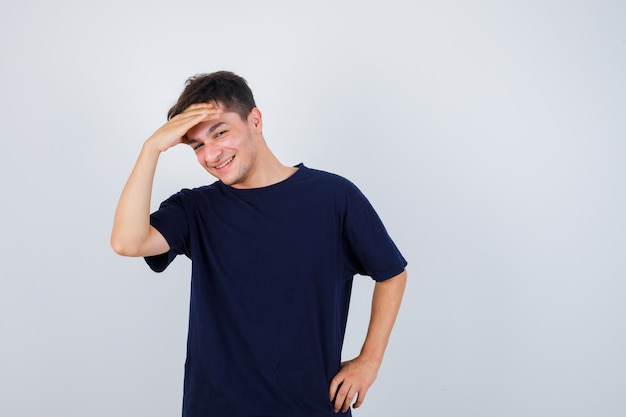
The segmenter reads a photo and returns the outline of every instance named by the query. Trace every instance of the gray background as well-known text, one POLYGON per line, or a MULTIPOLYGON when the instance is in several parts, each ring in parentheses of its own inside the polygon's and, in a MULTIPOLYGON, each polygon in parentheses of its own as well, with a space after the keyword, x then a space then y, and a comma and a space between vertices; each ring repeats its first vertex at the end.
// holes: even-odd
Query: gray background
MULTIPOLYGON (((622 1, 324 1, 308 4, 284 1, 58 1, 28 0, 0 5, 0 88, 2 197, 0 287, 0 416, 174 416, 180 414, 189 289, 189 261, 181 258, 161 276, 151 273, 141 260, 114 256, 108 242, 115 204, 143 141, 160 125, 190 74, 231 69, 249 80, 264 116, 265 136, 280 159, 286 164, 302 163, 349 177, 368 195, 409 262, 410 280, 402 310, 379 376, 358 416, 626 416, 625 254, 626 6, 622 1)), ((157 203, 179 189, 212 181, 185 147, 167 152, 158 168, 153 203, 157 203)), ((358 352, 366 327, 372 283, 368 277, 357 278, 345 350, 346 359, 358 352)))

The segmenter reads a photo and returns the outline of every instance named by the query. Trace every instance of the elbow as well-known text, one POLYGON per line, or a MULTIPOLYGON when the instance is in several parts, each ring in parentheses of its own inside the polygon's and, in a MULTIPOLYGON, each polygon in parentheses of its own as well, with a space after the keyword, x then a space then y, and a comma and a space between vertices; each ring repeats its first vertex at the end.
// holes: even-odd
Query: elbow
POLYGON ((141 256, 140 252, 137 246, 130 243, 124 240, 113 234, 110 240, 110 244, 114 252, 119 255, 123 256, 132 257, 136 257, 141 256))

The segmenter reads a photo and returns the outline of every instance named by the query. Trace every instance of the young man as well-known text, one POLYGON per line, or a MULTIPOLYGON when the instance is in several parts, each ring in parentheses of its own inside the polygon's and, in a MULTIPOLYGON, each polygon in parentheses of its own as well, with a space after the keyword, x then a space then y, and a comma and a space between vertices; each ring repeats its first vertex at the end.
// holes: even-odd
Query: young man
POLYGON ((191 77, 176 105, 169 111, 168 122, 156 131, 144 144, 136 164, 123 191, 115 215, 111 244, 119 255, 143 257, 153 270, 162 272, 177 255, 184 254, 192 260, 191 302, 183 404, 183 417, 223 416, 324 417, 340 412, 350 414, 350 405, 360 407, 379 369, 406 283, 406 263, 368 201, 352 183, 338 176, 299 165, 295 167, 282 165, 269 149, 262 135, 262 116, 244 79, 230 72, 220 72, 191 77), (160 153, 181 143, 192 147, 201 166, 219 181, 193 190, 183 189, 162 203, 159 210, 150 215, 151 188, 160 153), (368 275, 376 280, 369 329, 359 357, 341 364, 341 353, 354 274, 368 275))

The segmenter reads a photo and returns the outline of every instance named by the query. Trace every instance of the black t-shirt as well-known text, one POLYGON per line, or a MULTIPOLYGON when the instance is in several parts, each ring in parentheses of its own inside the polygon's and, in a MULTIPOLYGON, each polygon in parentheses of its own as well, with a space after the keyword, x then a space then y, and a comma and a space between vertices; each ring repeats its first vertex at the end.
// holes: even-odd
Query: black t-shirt
POLYGON ((339 369, 353 276, 357 274, 368 275, 379 282, 403 272, 406 263, 365 196, 349 181, 336 175, 308 168, 301 164, 293 175, 281 182, 267 187, 252 189, 237 189, 218 182, 191 190, 183 190, 166 200, 151 217, 151 224, 165 237, 171 248, 169 253, 145 259, 153 270, 162 272, 179 253, 192 259, 191 298, 183 406, 183 417, 227 416, 248 417, 335 416, 328 395, 329 383, 339 369))

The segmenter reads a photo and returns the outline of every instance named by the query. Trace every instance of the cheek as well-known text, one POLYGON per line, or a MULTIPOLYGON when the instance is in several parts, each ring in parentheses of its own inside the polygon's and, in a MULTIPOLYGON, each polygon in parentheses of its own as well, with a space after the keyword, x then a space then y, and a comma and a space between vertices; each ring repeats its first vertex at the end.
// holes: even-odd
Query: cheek
POLYGON ((203 166, 205 165, 205 161, 204 152, 203 150, 199 150, 199 151, 195 153, 195 155, 199 164, 203 166))

